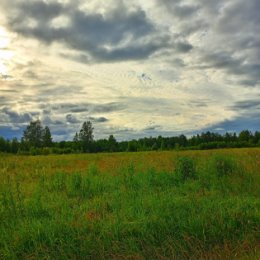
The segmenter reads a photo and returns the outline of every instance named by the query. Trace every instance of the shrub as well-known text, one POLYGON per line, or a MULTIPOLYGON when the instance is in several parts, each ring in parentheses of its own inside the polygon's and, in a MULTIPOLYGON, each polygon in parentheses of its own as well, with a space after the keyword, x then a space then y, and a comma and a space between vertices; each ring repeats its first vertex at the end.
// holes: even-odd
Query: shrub
POLYGON ((221 177, 233 174, 237 169, 235 162, 229 157, 221 155, 216 155, 215 157, 214 155, 213 161, 215 170, 218 177, 221 177))
POLYGON ((193 159, 189 157, 180 157, 177 162, 176 173, 181 180, 184 181, 188 179, 195 179, 196 176, 196 172, 194 159, 193 159))

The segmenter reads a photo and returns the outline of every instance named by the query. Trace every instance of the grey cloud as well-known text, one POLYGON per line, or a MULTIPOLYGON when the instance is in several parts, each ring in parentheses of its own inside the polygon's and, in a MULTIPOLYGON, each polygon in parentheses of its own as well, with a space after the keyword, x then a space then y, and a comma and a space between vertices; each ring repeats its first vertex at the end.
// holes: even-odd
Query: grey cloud
POLYGON ((89 117, 88 119, 93 122, 96 123, 103 123, 109 121, 107 118, 103 117, 96 117, 98 118, 94 117, 89 117))
POLYGON ((71 114, 67 114, 66 117, 66 122, 73 124, 76 124, 80 122, 80 120, 78 120, 75 116, 71 114))
POLYGON ((177 67, 185 67, 186 66, 185 62, 181 59, 180 58, 176 58, 171 61, 172 63, 173 64, 177 67))
POLYGON ((175 45, 175 47, 178 52, 185 53, 190 51, 191 49, 192 51, 193 46, 190 44, 186 42, 177 42, 175 45))
POLYGON ((69 110, 73 113, 78 113, 87 112, 88 110, 88 108, 84 106, 78 105, 80 106, 71 109, 69 110))
POLYGON ((162 127, 159 125, 151 125, 153 126, 149 126, 143 129, 143 131, 148 132, 157 130, 162 127))
POLYGON ((13 77, 11 75, 5 74, 0 73, 1 78, 5 80, 12 79, 13 77))
POLYGON ((239 84, 244 86, 255 87, 258 83, 259 82, 257 79, 257 81, 253 79, 244 79, 246 80, 242 80, 238 81, 239 84))
POLYGON ((60 53, 60 56, 64 58, 68 59, 82 63, 89 64, 91 63, 91 58, 90 56, 83 53, 72 54, 66 53, 60 53))
POLYGON ((169 0, 158 0, 158 5, 164 5, 165 8, 172 16, 180 18, 186 18, 191 16, 195 14, 200 8, 200 6, 196 4, 190 5, 181 3, 183 2, 179 0, 175 1, 169 0))
POLYGON ((225 52, 217 51, 219 52, 210 53, 206 54, 203 58, 203 61, 215 68, 229 68, 234 70, 238 70, 237 69, 243 61, 244 60, 239 59, 235 59, 231 56, 232 54, 225 52))
POLYGON ((107 136, 108 135, 113 134, 118 140, 122 139, 125 140, 130 139, 130 137, 134 138, 134 136, 136 133, 134 129, 132 128, 116 126, 110 126, 110 127, 103 129, 103 134, 107 136))
POLYGON ((30 70, 28 70, 22 75, 25 77, 32 79, 37 79, 35 80, 39 79, 39 76, 34 72, 30 70))
POLYGON ((123 103, 113 102, 109 103, 103 104, 92 104, 90 107, 91 112, 94 113, 108 113, 116 111, 124 110, 126 107, 123 103))
POLYGON ((20 91, 13 89, 1 89, 1 92, 4 93, 17 93, 20 91))
POLYGON ((237 110, 260 110, 260 98, 256 100, 251 100, 239 101, 235 102, 235 104, 230 108, 237 110))
MULTIPOLYGON (((147 17, 145 12, 139 8, 132 10, 122 3, 115 8, 107 15, 102 15, 98 13, 87 13, 79 10, 77 4, 48 3, 41 1, 33 2, 29 1, 21 3, 14 0, 14 3, 8 3, 8 7, 15 11, 15 15, 9 16, 8 24, 10 29, 19 33, 27 37, 33 37, 50 44, 56 41, 64 43, 74 49, 86 52, 95 60, 102 61, 116 61, 146 58, 157 50, 167 45, 167 38, 161 36, 161 35, 154 25, 147 17), (70 18, 70 25, 65 28, 55 28, 51 26, 51 21, 62 14, 70 18), (35 25, 31 27, 27 19, 31 19, 35 21, 35 25)), ((85 61, 85 55, 79 57, 85 61)))
POLYGON ((64 111, 70 110, 68 109, 72 109, 78 106, 76 105, 78 104, 66 103, 59 103, 61 104, 56 104, 51 106, 51 109, 55 111, 59 110, 61 111, 65 110, 64 111))
POLYGON ((45 115, 48 115, 52 113, 50 112, 52 111, 45 109, 41 112, 45 115))
MULTIPOLYGON (((259 0, 245 1, 241 0, 227 1, 221 0, 217 1, 213 0, 196 0, 190 1, 188 6, 185 1, 158 0, 158 5, 162 6, 178 20, 177 25, 177 31, 185 38, 191 33, 197 32, 200 37, 201 42, 208 37, 208 33, 213 38, 207 42, 207 46, 202 45, 202 48, 199 54, 200 57, 198 62, 201 64, 205 63, 204 66, 198 66, 202 69, 209 68, 223 70, 228 74, 235 75, 238 80, 234 83, 246 86, 257 86, 260 82, 260 42, 259 38, 260 30, 260 18, 259 14, 260 4, 259 0)), ((179 50, 189 51, 188 46, 180 46, 179 50)), ((190 50, 193 48, 190 45, 190 50)))
POLYGON ((248 84, 248 86, 254 86, 260 82, 260 63, 248 63, 246 62, 246 58, 234 58, 232 53, 230 53, 218 51, 218 52, 204 54, 204 56, 202 56, 201 63, 206 65, 200 65, 199 67, 204 69, 206 68, 210 68, 221 69, 225 70, 229 73, 235 75, 241 76, 245 76, 247 78, 243 80, 239 80, 243 85, 248 84))
POLYGON ((7 107, 5 107, 1 109, 0 112, 1 113, 6 116, 7 116, 8 120, 8 122, 15 123, 26 123, 32 120, 33 119, 31 115, 32 114, 26 113, 19 113, 7 107))
POLYGON ((50 106, 45 104, 40 104, 40 108, 44 110, 53 111, 55 111, 55 113, 71 113, 69 114, 80 113, 89 112, 90 114, 109 113, 123 110, 127 107, 124 103, 120 102, 110 102, 108 103, 99 104, 97 103, 61 103, 55 104, 50 106))
POLYGON ((191 100, 190 103, 192 106, 201 108, 202 107, 208 107, 208 105, 210 101, 208 100, 201 100, 197 99, 199 100, 191 100))
POLYGON ((44 116, 41 121, 43 121, 41 122, 45 125, 58 126, 64 125, 64 122, 63 122, 59 120, 54 120, 49 116, 44 116))
POLYGON ((222 14, 218 22, 218 29, 222 32, 228 33, 228 35, 231 31, 233 35, 237 33, 239 34, 243 31, 249 30, 250 32, 254 26, 256 30, 260 31, 260 15, 259 17, 260 4, 259 0, 252 0, 248 1, 238 0, 231 2, 222 9, 222 14))

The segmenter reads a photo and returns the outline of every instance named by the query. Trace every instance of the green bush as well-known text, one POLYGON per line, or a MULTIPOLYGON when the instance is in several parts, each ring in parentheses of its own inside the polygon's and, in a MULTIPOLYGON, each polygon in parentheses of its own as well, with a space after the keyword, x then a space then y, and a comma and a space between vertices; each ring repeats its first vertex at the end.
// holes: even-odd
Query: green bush
POLYGON ((220 155, 215 155, 213 159, 213 166, 215 170, 218 177, 221 177, 230 175, 236 172, 237 170, 237 166, 232 158, 226 156, 220 155))
POLYGON ((177 162, 176 171, 176 173, 180 179, 180 180, 185 181, 189 179, 195 179, 196 177, 196 169, 194 159, 193 159, 189 157, 180 157, 177 162))

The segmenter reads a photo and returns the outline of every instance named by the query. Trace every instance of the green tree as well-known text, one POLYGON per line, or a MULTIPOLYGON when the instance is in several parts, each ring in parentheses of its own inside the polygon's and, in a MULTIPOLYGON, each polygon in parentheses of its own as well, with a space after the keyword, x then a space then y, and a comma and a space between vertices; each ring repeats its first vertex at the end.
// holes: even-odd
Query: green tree
POLYGON ((52 138, 50 130, 48 126, 46 126, 42 132, 42 137, 43 147, 51 147, 52 145, 52 138))
POLYGON ((239 135, 239 139, 240 141, 244 141, 248 142, 253 136, 251 132, 248 130, 245 130, 241 131, 239 135))
POLYGON ((43 142, 42 138, 43 134, 43 128, 41 123, 40 120, 35 120, 37 121, 31 121, 29 125, 27 127, 23 134, 22 141, 29 144, 30 148, 31 147, 39 148, 42 147, 43 142))
POLYGON ((76 142, 76 144, 79 140, 79 136, 77 132, 76 133, 73 139, 73 142, 76 142))
POLYGON ((19 149, 19 143, 16 137, 14 138, 13 138, 10 144, 11 146, 11 152, 13 153, 17 153, 19 149))
POLYGON ((80 143, 81 141, 81 147, 82 145, 83 152, 91 152, 91 149, 94 138, 93 132, 94 128, 92 127, 92 123, 89 121, 85 122, 84 122, 78 136, 80 143))
POLYGON ((80 144, 79 135, 77 131, 73 139, 73 147, 74 151, 80 151, 80 147, 81 149, 80 144))
POLYGON ((108 147, 110 148, 108 148, 110 152, 115 152, 117 149, 117 142, 114 136, 112 135, 110 135, 108 141, 108 147))

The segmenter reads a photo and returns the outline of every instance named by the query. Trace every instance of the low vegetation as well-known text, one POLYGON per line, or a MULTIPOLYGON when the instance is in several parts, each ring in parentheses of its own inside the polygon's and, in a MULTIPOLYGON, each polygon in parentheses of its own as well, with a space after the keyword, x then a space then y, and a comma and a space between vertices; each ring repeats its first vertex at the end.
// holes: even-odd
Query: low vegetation
POLYGON ((22 156, 6 155, 0 157, 0 259, 175 259, 218 259, 225 260, 240 259, 257 260, 260 255, 259 240, 260 222, 260 148, 234 150, 130 153, 35 156, 22 156))

